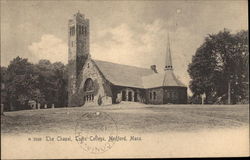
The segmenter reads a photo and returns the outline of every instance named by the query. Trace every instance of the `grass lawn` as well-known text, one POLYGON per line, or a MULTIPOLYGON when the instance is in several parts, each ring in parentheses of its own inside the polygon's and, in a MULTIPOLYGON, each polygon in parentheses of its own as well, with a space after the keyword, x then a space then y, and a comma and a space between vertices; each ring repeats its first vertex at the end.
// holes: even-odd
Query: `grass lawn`
MULTIPOLYGON (((249 105, 148 105, 133 103, 124 103, 120 104, 107 106, 81 107, 63 108, 32 110, 9 112, 4 112, 5 116, 1 116, 1 134, 13 134, 38 133, 49 132, 53 133, 70 132, 74 132, 77 120, 83 114, 88 112, 99 111, 106 112, 115 121, 119 132, 127 131, 145 133, 149 133, 169 131, 193 131, 205 129, 232 128, 244 126, 249 126, 249 105)), ((97 121, 92 123, 98 123, 97 121)))

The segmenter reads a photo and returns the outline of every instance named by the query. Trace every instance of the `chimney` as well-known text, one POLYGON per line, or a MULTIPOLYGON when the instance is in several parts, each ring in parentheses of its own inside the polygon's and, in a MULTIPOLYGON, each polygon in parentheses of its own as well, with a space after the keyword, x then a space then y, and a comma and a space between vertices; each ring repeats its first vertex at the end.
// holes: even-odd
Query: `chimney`
POLYGON ((157 70, 156 65, 151 65, 151 69, 156 73, 158 73, 157 70))

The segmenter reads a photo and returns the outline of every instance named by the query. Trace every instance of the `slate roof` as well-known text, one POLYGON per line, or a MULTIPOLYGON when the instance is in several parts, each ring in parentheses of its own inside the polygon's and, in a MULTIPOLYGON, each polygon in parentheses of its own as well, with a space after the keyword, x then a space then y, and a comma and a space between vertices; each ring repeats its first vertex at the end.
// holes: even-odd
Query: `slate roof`
POLYGON ((93 60, 106 79, 115 85, 139 88, 152 88, 164 86, 174 86, 185 87, 185 85, 180 82, 175 76, 172 70, 169 70, 164 73, 155 73, 153 70, 145 68, 141 68, 139 67, 120 64, 105 61, 97 60, 93 60))
POLYGON ((154 73, 151 69, 143 68, 132 66, 114 63, 105 61, 95 60, 94 61, 97 66, 107 80, 111 82, 112 84, 120 86, 124 86, 140 88, 144 88, 142 80, 142 77, 154 74, 154 73))
POLYGON ((187 87, 179 80, 178 80, 174 74, 173 70, 167 70, 163 73, 159 73, 143 77, 142 78, 144 88, 154 88, 162 86, 166 86, 181 87, 187 87))

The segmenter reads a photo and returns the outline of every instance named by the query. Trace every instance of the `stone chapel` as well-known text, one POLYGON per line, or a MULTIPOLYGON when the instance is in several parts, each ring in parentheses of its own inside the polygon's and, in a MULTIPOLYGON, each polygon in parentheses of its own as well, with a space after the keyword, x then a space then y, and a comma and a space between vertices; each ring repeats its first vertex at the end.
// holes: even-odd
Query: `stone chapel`
POLYGON ((97 60, 91 58, 89 48, 89 20, 84 17, 84 15, 78 12, 68 21, 68 65, 69 69, 68 86, 68 106, 97 105, 105 105, 118 103, 122 101, 128 101, 139 102, 149 104, 183 104, 187 103, 187 87, 177 79, 173 71, 173 70, 169 40, 168 41, 164 73, 158 73, 155 64, 148 68, 143 68, 132 66, 97 60))

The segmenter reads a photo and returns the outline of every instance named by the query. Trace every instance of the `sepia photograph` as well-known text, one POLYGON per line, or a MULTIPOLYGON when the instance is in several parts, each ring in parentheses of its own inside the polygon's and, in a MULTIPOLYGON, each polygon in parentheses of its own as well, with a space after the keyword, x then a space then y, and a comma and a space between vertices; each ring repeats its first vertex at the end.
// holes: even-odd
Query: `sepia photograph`
POLYGON ((1 155, 1 159, 54 159, 161 158, 228 157, 249 157, 249 59, 248 0, 92 0, 1 0, 1 155))

